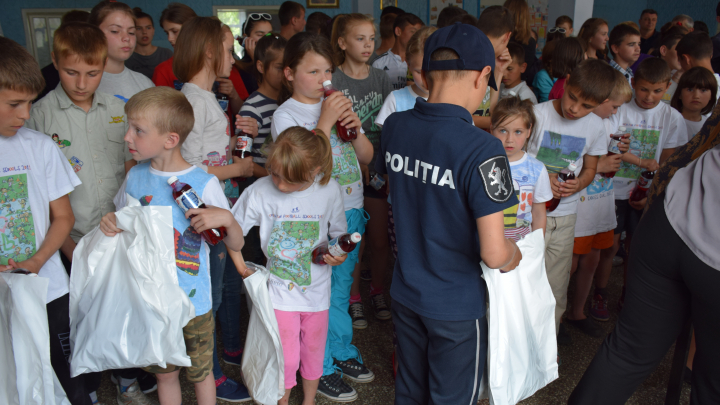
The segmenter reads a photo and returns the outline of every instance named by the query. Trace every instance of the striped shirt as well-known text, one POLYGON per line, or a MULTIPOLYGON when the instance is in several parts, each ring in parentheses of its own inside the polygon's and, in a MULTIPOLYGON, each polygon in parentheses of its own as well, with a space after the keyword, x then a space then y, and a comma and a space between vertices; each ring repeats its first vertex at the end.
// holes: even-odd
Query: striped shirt
POLYGON ((276 100, 271 99, 256 91, 247 98, 238 114, 243 117, 251 117, 257 120, 258 124, 258 136, 254 139, 252 151, 255 156, 253 160, 256 163, 264 167, 266 160, 267 152, 267 148, 273 140, 270 135, 272 118, 273 114, 278 107, 276 100))
POLYGON ((617 70, 626 77, 626 78, 631 86, 632 86, 632 80, 631 80, 634 76, 632 69, 629 67, 626 69, 623 68, 613 60, 610 60, 610 65, 617 70))

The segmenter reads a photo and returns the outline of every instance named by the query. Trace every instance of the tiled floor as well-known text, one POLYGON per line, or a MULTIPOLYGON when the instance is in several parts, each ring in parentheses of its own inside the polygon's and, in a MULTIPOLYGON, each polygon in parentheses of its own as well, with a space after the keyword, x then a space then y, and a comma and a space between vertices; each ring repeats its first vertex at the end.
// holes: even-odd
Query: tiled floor
MULTIPOLYGON (((366 305, 366 314, 369 324, 367 329, 355 331, 354 343, 360 350, 367 365, 376 375, 376 379, 368 384, 349 383, 359 392, 359 398, 354 404, 367 405, 388 405, 393 403, 394 389, 391 364, 392 344, 392 325, 390 321, 376 321, 370 312, 369 293, 369 283, 363 283, 362 290, 366 305)), ((565 404, 567 399, 593 357, 603 339, 589 337, 570 327, 573 343, 569 346, 560 346, 559 351, 562 361, 559 371, 560 378, 521 403, 525 405, 546 405, 565 404)), ((670 370, 671 350, 654 373, 642 384, 626 404, 646 405, 663 404, 670 370)), ((611 320, 601 325, 609 333, 613 328, 617 317, 616 304, 619 297, 622 283, 622 267, 615 267, 609 284, 611 320)), ((115 404, 115 390, 106 371, 99 393, 99 399, 107 405, 115 404)), ((185 405, 195 403, 193 386, 181 375, 183 391, 183 401, 185 405)), ((240 378, 240 367, 223 364, 223 370, 228 376, 237 380, 240 378)), ((302 401, 301 387, 297 386, 293 392, 290 403, 299 405, 302 401)), ((685 384, 681 404, 689 404, 689 385, 685 384)), ((317 405, 333 403, 318 396, 317 405)), ((391 265, 385 282, 388 289, 391 281, 391 265)), ((243 328, 247 327, 247 314, 243 311, 243 328)), ((223 401, 218 401, 219 404, 228 404, 223 401)), ((156 392, 150 397, 157 398, 156 392)), ((222 343, 218 334, 220 348, 222 343)))

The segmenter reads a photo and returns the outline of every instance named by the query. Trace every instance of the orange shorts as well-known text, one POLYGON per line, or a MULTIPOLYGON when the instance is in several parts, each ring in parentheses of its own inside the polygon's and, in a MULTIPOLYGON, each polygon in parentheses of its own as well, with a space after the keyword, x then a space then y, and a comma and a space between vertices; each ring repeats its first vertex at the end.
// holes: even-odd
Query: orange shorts
POLYGON ((574 241, 573 254, 587 254, 591 252, 591 249, 596 249, 600 250, 612 247, 614 242, 614 230, 609 230, 611 231, 604 232, 594 235, 582 237, 576 237, 574 241))

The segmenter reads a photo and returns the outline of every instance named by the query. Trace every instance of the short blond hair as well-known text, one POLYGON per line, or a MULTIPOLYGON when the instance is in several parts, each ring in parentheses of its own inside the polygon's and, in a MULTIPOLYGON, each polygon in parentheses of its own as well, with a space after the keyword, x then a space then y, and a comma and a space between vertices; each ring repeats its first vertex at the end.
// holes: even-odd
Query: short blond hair
POLYGON ((331 179, 333 163, 331 146, 328 138, 322 131, 316 128, 312 131, 296 125, 285 130, 278 136, 270 150, 266 163, 266 168, 269 173, 277 175, 289 183, 298 184, 314 180, 308 176, 319 166, 322 177, 318 183, 325 186, 331 179))
POLYGON ((79 22, 70 22, 62 25, 55 31, 53 41, 53 52, 56 62, 71 56, 75 56, 89 65, 104 65, 106 61, 108 52, 107 40, 102 30, 98 27, 89 23, 79 22))
POLYGON ((622 101, 624 104, 632 100, 633 94, 632 88, 628 82, 627 78, 621 73, 618 70, 614 70, 615 75, 614 80, 614 85, 613 89, 608 98, 613 101, 622 101))
POLYGON ((183 93, 170 87, 162 86, 156 86, 139 92, 129 99, 124 108, 129 119, 148 119, 160 134, 177 133, 180 140, 178 147, 184 142, 194 125, 194 114, 192 106, 183 93))
POLYGON ((407 44, 406 51, 406 60, 411 56, 424 53, 424 45, 428 37, 438 29, 437 27, 433 26, 425 26, 418 30, 410 39, 407 44))
POLYGON ((45 87, 45 82, 38 64, 26 49, 14 41, 4 37, 0 37, 0 49, 4 50, 0 54, 0 90, 6 89, 21 92, 25 92, 33 94, 39 94, 45 87))

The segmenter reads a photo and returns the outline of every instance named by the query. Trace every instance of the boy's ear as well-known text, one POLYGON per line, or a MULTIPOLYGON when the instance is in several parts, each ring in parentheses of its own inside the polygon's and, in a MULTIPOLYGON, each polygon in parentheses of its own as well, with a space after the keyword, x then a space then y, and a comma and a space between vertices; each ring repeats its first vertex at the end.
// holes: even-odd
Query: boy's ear
POLYGON ((659 52, 661 56, 665 56, 667 54, 667 50, 668 50, 667 46, 663 45, 661 45, 659 49, 659 52))
POLYGON ((610 50, 611 50, 613 55, 617 55, 618 51, 618 46, 616 45, 610 45, 610 50))
POLYGON ((395 27, 394 30, 394 34, 396 37, 400 37, 402 33, 402 29, 399 27, 395 27))
POLYGON ((525 73, 525 72, 527 68, 527 63, 524 63, 520 65, 520 71, 521 73, 525 73))
POLYGON ((169 150, 175 148, 178 144, 180 140, 180 138, 179 134, 174 132, 169 132, 167 136, 165 144, 165 149, 169 150))
POLYGON ((667 91, 669 88, 671 84, 671 81, 669 81, 666 83, 666 87, 665 91, 667 91))
POLYGON ((682 55, 678 55, 679 60, 682 65, 683 61, 685 64, 692 66, 691 62, 691 58, 688 54, 684 54, 682 55))
POLYGON ((570 78, 570 74, 568 74, 564 83, 563 84, 563 89, 565 90, 567 86, 567 84, 570 78))
POLYGON ((492 68, 489 66, 485 66, 482 71, 478 72, 480 73, 476 78, 474 82, 475 89, 479 89, 482 85, 487 87, 489 82, 489 75, 491 74, 492 68))
POLYGON ((570 37, 574 32, 574 28, 570 28, 569 31, 570 37))

